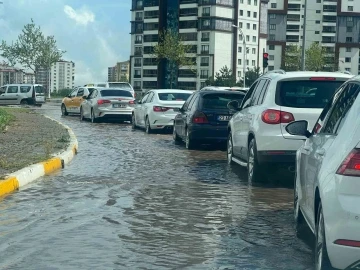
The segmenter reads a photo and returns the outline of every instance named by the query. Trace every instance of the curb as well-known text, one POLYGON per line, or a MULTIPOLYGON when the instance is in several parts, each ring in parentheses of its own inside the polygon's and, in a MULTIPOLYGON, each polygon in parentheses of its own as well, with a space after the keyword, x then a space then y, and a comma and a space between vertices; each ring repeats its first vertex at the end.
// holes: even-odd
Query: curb
POLYGON ((46 161, 31 165, 8 175, 6 179, 0 179, 0 196, 13 192, 45 175, 50 174, 54 172, 67 166, 77 153, 78 149, 78 142, 76 137, 73 131, 67 126, 58 121, 51 118, 47 116, 43 116, 49 119, 56 122, 62 126, 67 129, 70 137, 70 141, 69 145, 66 150, 53 154, 52 158, 46 161))

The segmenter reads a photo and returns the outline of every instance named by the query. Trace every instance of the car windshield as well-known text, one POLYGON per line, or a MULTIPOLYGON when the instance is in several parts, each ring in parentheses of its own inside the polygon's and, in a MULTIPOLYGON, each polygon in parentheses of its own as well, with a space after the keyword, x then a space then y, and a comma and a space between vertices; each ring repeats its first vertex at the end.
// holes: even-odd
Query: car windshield
POLYGON ((102 97, 118 96, 125 97, 132 97, 132 96, 131 92, 123 90, 109 89, 107 90, 101 90, 100 92, 102 97))
POLYGON ((217 93, 215 94, 207 94, 203 96, 203 108, 206 109, 227 109, 227 105, 230 101, 234 101, 235 100, 239 102, 240 105, 244 97, 244 94, 240 93, 217 93))
POLYGON ((343 81, 321 81, 301 80, 299 81, 285 81, 281 82, 279 87, 277 93, 276 103, 280 106, 299 108, 324 108, 336 91, 343 83, 343 81))
POLYGON ((188 99, 191 94, 192 93, 158 93, 159 100, 164 101, 186 101, 188 99))
POLYGON ((130 85, 127 83, 109 83, 109 87, 115 88, 126 89, 131 89, 130 85))
POLYGON ((35 92, 39 94, 40 93, 44 93, 44 87, 42 86, 35 86, 34 89, 35 87, 35 92))

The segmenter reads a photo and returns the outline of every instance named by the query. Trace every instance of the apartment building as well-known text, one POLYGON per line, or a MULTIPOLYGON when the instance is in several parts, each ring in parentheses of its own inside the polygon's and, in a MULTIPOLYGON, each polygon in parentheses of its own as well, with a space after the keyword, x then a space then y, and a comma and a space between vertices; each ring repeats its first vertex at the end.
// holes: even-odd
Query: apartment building
MULTIPOLYGON (((168 88, 175 88, 195 90, 204 86, 206 80, 226 65, 240 76, 243 69, 242 60, 243 54, 237 54, 244 47, 242 38, 241 31, 232 25, 239 26, 243 31, 246 40, 249 35, 247 46, 249 46, 246 62, 248 68, 259 66, 259 52, 266 48, 266 34, 260 33, 260 2, 268 2, 264 0, 246 0, 242 1, 236 0, 132 0, 131 42, 130 81, 135 89, 168 88), (191 46, 191 51, 187 56, 197 64, 193 67, 182 67, 176 71, 178 79, 172 86, 170 77, 173 69, 167 61, 157 62, 153 55, 153 48, 159 40, 159 32, 164 29, 171 29, 179 32, 181 39, 187 44, 191 46), (259 47, 260 34, 262 38, 262 48, 259 47), (252 29, 246 29, 248 21, 252 29), (255 23, 256 31, 252 30, 255 23), (250 11, 250 17, 246 16, 250 11), (236 72, 241 69, 240 73, 236 72)), ((267 24, 267 19, 263 21, 267 24)))
POLYGON ((112 82, 116 81, 116 66, 112 67, 108 67, 108 76, 107 80, 108 82, 112 82))
POLYGON ((23 83, 26 84, 34 84, 35 82, 35 74, 33 73, 25 72, 23 76, 23 83))
POLYGON ((286 46, 292 44, 301 46, 303 41, 303 26, 306 22, 305 48, 307 48, 314 42, 319 42, 327 50, 325 70, 329 71, 342 70, 350 71, 353 74, 359 74, 359 49, 360 13, 360 1, 350 0, 321 0, 307 1, 306 13, 306 17, 304 22, 305 4, 305 0, 269 0, 268 18, 269 34, 268 41, 269 63, 269 70, 284 67, 285 52, 286 46))
POLYGON ((50 87, 51 92, 57 91, 63 89, 70 89, 74 88, 75 70, 75 63, 71 61, 66 61, 62 60, 53 64, 51 68, 50 87))
POLYGON ((15 84, 13 83, 19 84, 23 82, 24 73, 23 70, 10 66, 5 63, 1 63, 3 64, 0 64, 0 86, 2 86, 6 84, 15 84))

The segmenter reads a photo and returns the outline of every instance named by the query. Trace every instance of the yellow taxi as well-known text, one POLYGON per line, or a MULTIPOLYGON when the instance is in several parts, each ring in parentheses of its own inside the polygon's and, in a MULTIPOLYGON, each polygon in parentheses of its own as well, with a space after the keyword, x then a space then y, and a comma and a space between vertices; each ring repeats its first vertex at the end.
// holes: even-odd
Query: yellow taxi
POLYGON ((87 87, 76 87, 67 97, 63 98, 61 106, 61 111, 63 116, 65 116, 69 114, 69 113, 74 114, 80 114, 80 106, 84 99, 84 95, 86 97, 92 92, 93 88, 87 87))

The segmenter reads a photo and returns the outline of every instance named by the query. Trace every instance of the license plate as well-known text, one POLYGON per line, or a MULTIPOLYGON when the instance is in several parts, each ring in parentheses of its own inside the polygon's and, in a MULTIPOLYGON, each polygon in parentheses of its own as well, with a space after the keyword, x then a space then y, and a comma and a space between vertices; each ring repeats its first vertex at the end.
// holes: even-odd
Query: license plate
POLYGON ((218 121, 229 121, 231 117, 232 116, 225 115, 221 115, 219 116, 218 117, 218 121))
POLYGON ((113 107, 116 108, 126 108, 126 105, 120 104, 113 104, 113 107))

